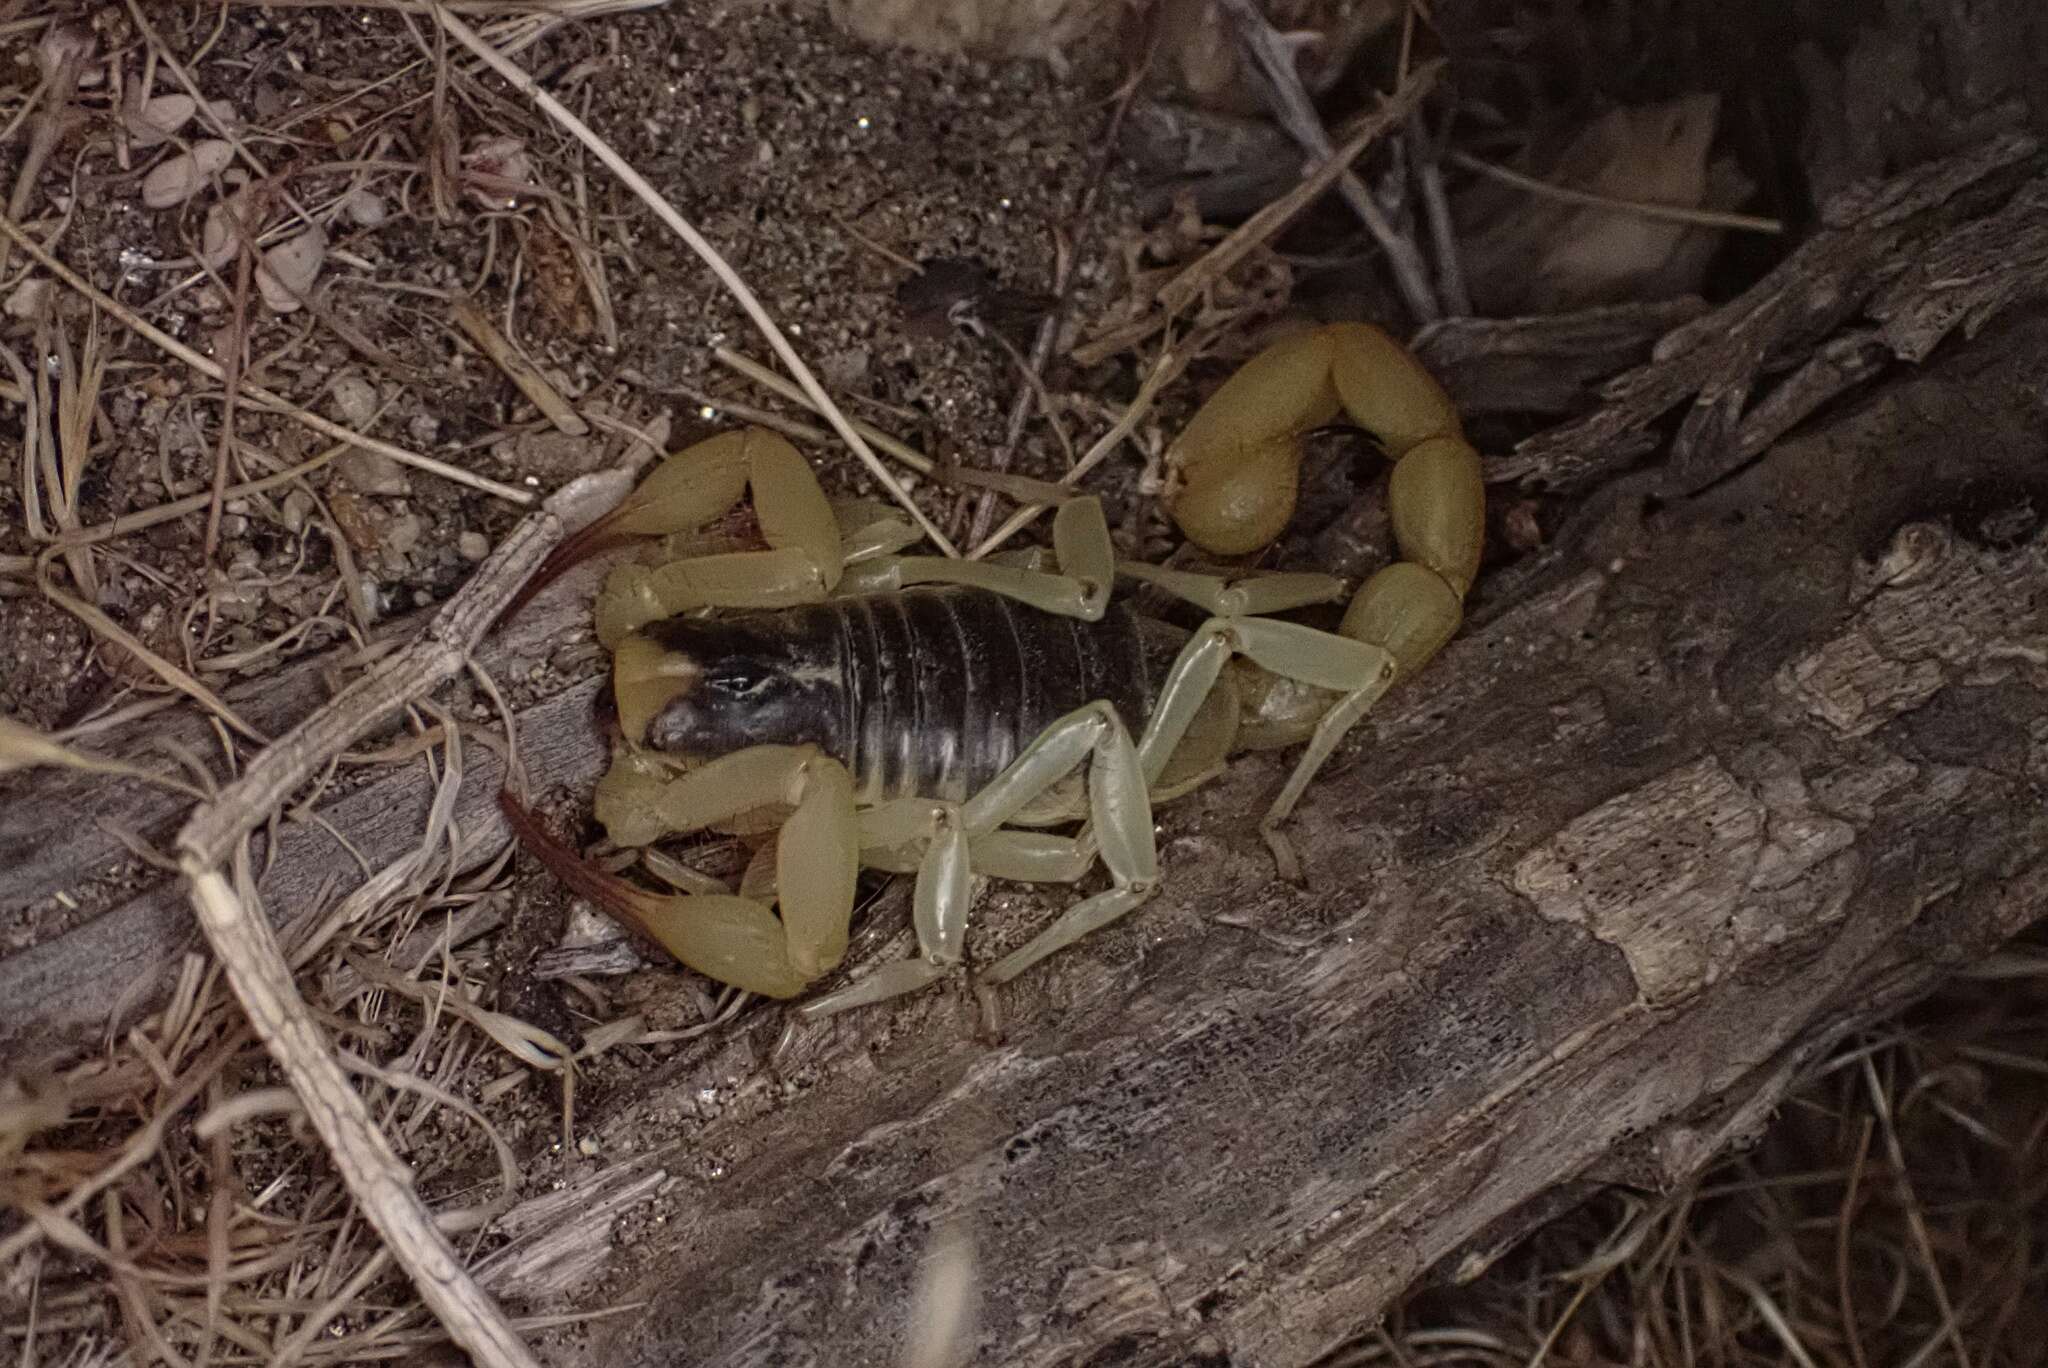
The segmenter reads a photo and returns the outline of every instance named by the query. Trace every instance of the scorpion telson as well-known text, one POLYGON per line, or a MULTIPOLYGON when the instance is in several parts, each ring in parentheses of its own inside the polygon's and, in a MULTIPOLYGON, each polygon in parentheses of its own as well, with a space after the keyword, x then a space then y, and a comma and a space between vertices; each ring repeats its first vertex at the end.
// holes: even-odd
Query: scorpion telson
POLYGON ((547 837, 509 794, 503 803, 521 837, 564 879, 707 975, 753 991, 793 998, 838 964, 845 951, 859 866, 916 873, 912 915, 921 953, 803 1004, 813 1016, 889 998, 939 979, 963 962, 972 873, 1036 882, 1078 883, 1100 861, 1110 882, 981 975, 997 984, 1143 903, 1159 887, 1150 808, 1211 776, 1233 750, 1309 743, 1261 826, 1283 876, 1300 877, 1281 824, 1345 733, 1395 681, 1419 669, 1456 632, 1484 544, 1479 460, 1444 393, 1406 350, 1367 324, 1340 324, 1289 337, 1256 356, 1211 397, 1168 453, 1167 508, 1188 538, 1216 555, 1255 552, 1277 537, 1293 511, 1302 437, 1342 415, 1374 435, 1394 462, 1389 501, 1401 559, 1368 579, 1333 633, 1266 616, 1344 597, 1344 582, 1321 574, 1257 574, 1234 579, 1115 562, 1099 502, 1077 496, 1055 512, 1051 564, 1036 552, 972 562, 903 554, 915 531, 871 505, 832 505, 794 447, 759 428, 724 434, 668 458, 616 510, 562 548, 536 578, 620 538, 683 533, 723 515, 750 492, 765 548, 616 569, 596 603, 598 638, 614 651, 613 686, 626 745, 599 787, 596 813, 615 843, 633 846, 704 828, 775 834, 734 894, 657 895, 593 868, 547 837), (1138 618, 1108 599, 1116 575, 1148 581, 1210 614, 1192 635, 1138 618))

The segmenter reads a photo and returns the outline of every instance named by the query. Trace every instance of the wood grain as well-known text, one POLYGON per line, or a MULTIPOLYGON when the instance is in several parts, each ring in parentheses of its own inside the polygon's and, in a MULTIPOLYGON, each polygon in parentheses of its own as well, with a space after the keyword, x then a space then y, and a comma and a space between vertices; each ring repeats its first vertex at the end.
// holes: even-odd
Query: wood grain
MULTIPOLYGON (((159 787, 133 781, 100 782, 73 772, 34 772, 0 782, 0 917, 56 921, 60 894, 79 905, 70 927, 0 961, 0 1068, 25 1068, 74 1054, 110 1029, 151 1008, 171 983, 182 955, 200 948, 199 936, 178 881, 133 857, 129 840, 167 846, 190 802, 159 787)), ((361 860, 378 869, 418 845, 435 782, 425 757, 360 775, 343 770, 344 792, 316 804, 322 823, 288 819, 254 841, 260 891, 273 926, 334 903, 363 879, 361 860), (355 853, 334 838, 344 832, 355 853)), ((595 719, 599 680, 554 678, 544 667, 557 650, 587 640, 588 593, 598 571, 587 568, 540 596, 478 654, 482 666, 507 685, 538 668, 546 681, 520 712, 521 738, 528 771, 568 785, 588 786, 602 771, 606 743, 595 719)), ((346 663, 324 655, 228 691, 227 702, 264 733, 275 736, 325 699, 346 663)), ((199 756, 218 755, 219 738, 203 716, 175 707, 93 740, 93 748, 161 763, 167 743, 199 756)), ((503 765, 492 752, 474 745, 455 817, 473 852, 495 851, 508 838, 495 802, 503 765)), ((383 642, 409 638, 423 617, 395 621, 383 642)))

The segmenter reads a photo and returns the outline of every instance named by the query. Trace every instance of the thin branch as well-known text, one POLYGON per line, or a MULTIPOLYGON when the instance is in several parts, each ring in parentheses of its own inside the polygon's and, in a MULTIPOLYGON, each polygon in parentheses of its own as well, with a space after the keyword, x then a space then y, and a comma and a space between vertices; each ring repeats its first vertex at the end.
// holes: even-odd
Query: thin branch
MULTIPOLYGON (((1266 91, 1277 121, 1311 157, 1330 158, 1336 149, 1303 86, 1294 59, 1294 49, 1250 0, 1219 0, 1233 22, 1244 50, 1265 78, 1266 91)), ((1433 322, 1444 315, 1419 248, 1391 223, 1358 176, 1346 168, 1337 178, 1337 189, 1384 252, 1407 305, 1420 323, 1433 322)))
POLYGON ((298 1093, 352 1195, 451 1336, 488 1368, 532 1368, 536 1363, 490 1298, 475 1283, 411 1185, 410 1173, 373 1120, 301 997, 267 918, 222 873, 224 862, 246 863, 246 837, 297 789, 381 721, 425 695, 466 666, 472 651, 535 567, 558 542, 573 511, 618 497, 624 473, 606 472, 571 482, 513 530, 471 580, 409 646, 385 658, 256 757, 241 778, 192 815, 175 844, 197 917, 250 1021, 298 1093))

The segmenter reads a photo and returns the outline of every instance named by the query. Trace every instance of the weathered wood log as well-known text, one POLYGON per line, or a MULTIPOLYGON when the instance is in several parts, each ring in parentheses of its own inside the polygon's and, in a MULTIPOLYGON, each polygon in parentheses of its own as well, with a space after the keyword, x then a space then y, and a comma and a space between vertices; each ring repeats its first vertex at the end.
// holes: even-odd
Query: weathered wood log
MULTIPOLYGON (((37 771, 0 780, 0 919, 41 925, 35 944, 0 959, 0 1069, 30 1068, 92 1048, 106 1030, 131 1021, 161 1000, 184 953, 202 945, 179 881, 134 855, 133 842, 164 846, 190 808, 189 800, 156 785, 64 771, 37 771)), ((594 716, 596 655, 587 648, 588 599, 598 572, 589 568, 563 578, 488 640, 478 659, 518 700, 524 761, 530 773, 564 784, 589 786, 601 772, 606 743, 594 716), (565 678, 547 668, 564 641, 583 670, 565 678), (533 673, 543 678, 537 688, 520 685, 533 673)), ((436 782, 423 758, 409 764, 377 767, 362 780, 345 767, 316 806, 324 824, 290 819, 276 827, 274 852, 263 833, 254 842, 261 894, 275 926, 332 904, 362 880, 364 861, 374 870, 418 847, 436 782)), ((227 691, 226 702, 255 727, 275 736, 324 701, 340 684, 338 660, 323 655, 227 691)), ((218 768, 219 736, 205 717, 191 708, 171 708, 92 739, 91 748, 146 761, 174 745, 218 768)), ((453 821, 475 863, 502 847, 508 836, 495 800, 504 769, 495 753, 473 746, 453 821)), ((404 641, 418 629, 426 614, 394 622, 385 641, 404 641)))
POLYGON ((1616 520, 1554 559, 1549 581, 1469 632, 1382 713, 1356 761, 1313 788, 1296 827, 1309 887, 1278 885, 1249 821, 1280 770, 1254 763, 1163 816, 1167 892, 1155 905, 1013 985, 1005 1045, 969 1039, 961 1004, 938 997, 805 1030, 783 1058, 781 1087, 748 1074, 739 1044, 690 1058, 606 1120, 602 1134, 686 1138, 666 1226, 625 1257, 603 1299, 648 1300, 649 1312, 566 1354, 575 1363, 893 1364, 933 1232, 955 1223, 978 1245, 979 1363, 1301 1365, 1362 1328, 1422 1271, 1463 1250, 1467 1266, 1519 1232, 1548 1194, 1589 1179, 1664 1188, 1754 1130, 1799 1071, 1846 1031, 1894 1009, 2048 910, 2047 546, 2039 394, 2048 365, 2048 316, 1992 331, 1703 495, 1663 507, 1622 486, 1616 520))
MULTIPOLYGON (((584 1300, 646 1297, 646 1316, 559 1347, 573 1362, 893 1363, 932 1232, 957 1223, 977 1244, 981 1362, 1299 1365, 1362 1326, 1424 1269, 1459 1251, 1479 1259, 1513 1236, 1548 1195, 1591 1178, 1656 1187, 1684 1178, 1757 1125, 1798 1070, 1844 1031, 1896 1007, 2048 910, 2048 701, 2043 695, 2048 488, 2036 396, 2048 367, 2048 316, 2014 318, 1695 498, 1659 504, 1654 470, 1609 491, 1610 518, 1518 574, 1425 676, 1387 702, 1354 759, 1313 786, 1294 828, 1309 886, 1279 885, 1249 821, 1282 772, 1257 760, 1162 816, 1167 892, 1139 915, 1050 962, 1006 992, 1007 1042, 975 1041, 963 1000, 940 993, 800 1031, 769 1080, 751 1052, 780 1019, 765 1006, 598 1111, 593 1138, 672 1136, 685 1145, 667 1214, 584 1300)), ((0 965, 0 1037, 45 1046, 111 1005, 103 985, 153 964, 184 923, 130 903, 0 965)), ((373 864, 411 848, 429 790, 420 764, 321 806, 373 864)), ((534 690, 521 709, 535 771, 574 787, 598 764, 587 681, 534 690)), ((101 780, 54 807, 5 800, 10 833, 56 843, 37 877, 77 887, 66 853, 98 839, 80 815, 114 810, 101 780)), ((332 840, 284 826, 267 890, 273 917, 356 864, 332 840)), ((540 611, 488 657, 502 668, 545 658, 557 621, 540 611)), ((461 802, 480 848, 493 841, 494 762, 476 763, 461 802)), ((990 916, 976 952, 1019 940, 1029 927, 990 916)), ((872 964, 887 925, 864 936, 855 960, 872 964)))

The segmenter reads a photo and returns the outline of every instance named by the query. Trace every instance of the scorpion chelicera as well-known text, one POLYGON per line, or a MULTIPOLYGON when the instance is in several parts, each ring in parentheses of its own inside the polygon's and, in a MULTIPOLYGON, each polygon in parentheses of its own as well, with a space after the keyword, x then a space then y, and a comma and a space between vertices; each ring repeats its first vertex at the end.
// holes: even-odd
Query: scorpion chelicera
POLYGON ((705 828, 773 835, 733 892, 653 893, 586 863, 548 836, 508 793, 503 802, 517 832, 559 878, 712 979, 779 998, 795 997, 838 965, 847 947, 860 867, 914 873, 913 922, 920 953, 802 1005, 807 1016, 878 1002, 934 982, 963 963, 973 873, 1030 882, 1077 883, 1101 860, 1111 881, 980 975, 998 984, 1145 902, 1160 886, 1151 806, 1196 787, 1236 751, 1308 743, 1261 825, 1282 876, 1300 877, 1281 824, 1340 740, 1392 683, 1415 672, 1455 634, 1482 555, 1484 515, 1480 462, 1445 392, 1407 350, 1369 324, 1330 324, 1278 341, 1245 364, 1199 410, 1166 454, 1165 506, 1188 540, 1216 556, 1252 553, 1275 541, 1295 508, 1303 437, 1342 415, 1377 439, 1393 462, 1388 507, 1401 558, 1366 580, 1333 633, 1267 615, 1341 599, 1346 583, 1327 574, 1269 573, 1234 579, 1116 561, 1100 502, 1076 496, 1055 511, 1051 550, 976 562, 904 553, 917 532, 869 503, 832 504, 797 450, 758 427, 718 435, 667 458, 614 510, 558 551, 559 565, 621 538, 686 533, 724 515, 750 493, 765 547, 614 569, 596 600, 597 637, 613 654, 613 692, 625 743, 597 790, 596 814, 614 843, 630 847, 705 828), (1152 584, 1210 615, 1193 634, 1135 615, 1109 593, 1118 575, 1152 584))

